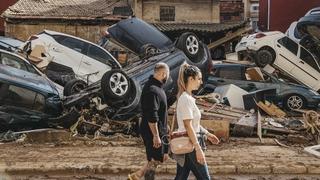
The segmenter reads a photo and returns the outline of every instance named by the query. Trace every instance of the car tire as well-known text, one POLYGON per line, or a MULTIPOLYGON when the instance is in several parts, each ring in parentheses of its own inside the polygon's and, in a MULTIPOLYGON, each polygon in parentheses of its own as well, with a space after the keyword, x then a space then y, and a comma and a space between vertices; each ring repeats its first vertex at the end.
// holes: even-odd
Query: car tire
POLYGON ((101 88, 106 101, 113 100, 121 100, 127 97, 127 96, 131 90, 131 84, 129 79, 127 75, 122 71, 118 69, 114 69, 109 71, 104 74, 101 80, 101 88))
POLYGON ((269 64, 272 64, 274 56, 273 58, 273 56, 271 52, 265 49, 261 50, 260 49, 257 53, 256 60, 255 58, 255 63, 257 66, 262 68, 269 64))
POLYGON ((154 45, 150 44, 146 44, 142 46, 140 50, 140 58, 150 57, 151 56, 157 53, 158 51, 158 50, 154 45))
POLYGON ((177 42, 176 47, 184 52, 187 57, 194 63, 197 63, 203 59, 204 49, 200 42, 198 38, 194 33, 190 32, 185 32, 187 33, 183 33, 179 38, 177 42))
POLYGON ((300 95, 296 94, 293 94, 289 95, 284 98, 284 103, 283 101, 284 107, 287 110, 293 110, 304 109, 302 108, 306 107, 306 101, 304 97, 300 95))
POLYGON ((64 96, 68 96, 79 93, 79 92, 87 87, 87 83, 82 80, 77 79, 73 79, 73 80, 67 82, 64 87, 63 94, 64 96))

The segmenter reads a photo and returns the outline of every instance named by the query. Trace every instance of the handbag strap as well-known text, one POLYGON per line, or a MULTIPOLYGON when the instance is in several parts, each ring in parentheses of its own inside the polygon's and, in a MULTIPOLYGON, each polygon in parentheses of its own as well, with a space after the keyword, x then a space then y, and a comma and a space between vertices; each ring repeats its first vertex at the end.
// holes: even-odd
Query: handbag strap
POLYGON ((173 114, 171 125, 169 134, 171 135, 174 129, 175 120, 176 118, 175 119, 176 113, 176 109, 174 109, 174 116, 173 114))

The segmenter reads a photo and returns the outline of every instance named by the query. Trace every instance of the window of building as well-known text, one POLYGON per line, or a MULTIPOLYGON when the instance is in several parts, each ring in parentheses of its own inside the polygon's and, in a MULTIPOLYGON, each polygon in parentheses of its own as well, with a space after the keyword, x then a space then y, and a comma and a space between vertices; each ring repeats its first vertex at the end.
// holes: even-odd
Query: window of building
POLYGON ((160 21, 175 21, 175 7, 173 6, 160 6, 160 21))
POLYGON ((251 12, 258 12, 259 10, 259 4, 252 4, 251 7, 251 12))

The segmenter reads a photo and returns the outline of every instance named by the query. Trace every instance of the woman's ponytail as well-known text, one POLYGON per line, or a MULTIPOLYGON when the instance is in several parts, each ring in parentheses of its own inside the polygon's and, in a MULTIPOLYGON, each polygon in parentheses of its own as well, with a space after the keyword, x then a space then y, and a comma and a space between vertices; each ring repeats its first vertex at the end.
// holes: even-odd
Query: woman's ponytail
POLYGON ((186 85, 185 76, 184 78, 185 73, 184 73, 187 68, 189 65, 187 63, 183 63, 180 68, 179 73, 178 79, 177 81, 178 87, 178 91, 177 98, 178 100, 180 96, 185 90, 186 92, 186 85))

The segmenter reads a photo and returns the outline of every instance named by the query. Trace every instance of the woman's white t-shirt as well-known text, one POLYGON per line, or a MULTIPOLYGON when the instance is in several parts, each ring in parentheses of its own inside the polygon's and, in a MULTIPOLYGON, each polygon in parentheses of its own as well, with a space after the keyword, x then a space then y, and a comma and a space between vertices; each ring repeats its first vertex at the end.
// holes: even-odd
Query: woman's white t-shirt
POLYGON ((191 120, 193 128, 196 133, 200 132, 200 125, 201 113, 195 102, 195 98, 194 98, 186 92, 183 92, 179 98, 177 104, 177 109, 176 109, 178 128, 178 132, 186 131, 183 121, 184 120, 191 120))

